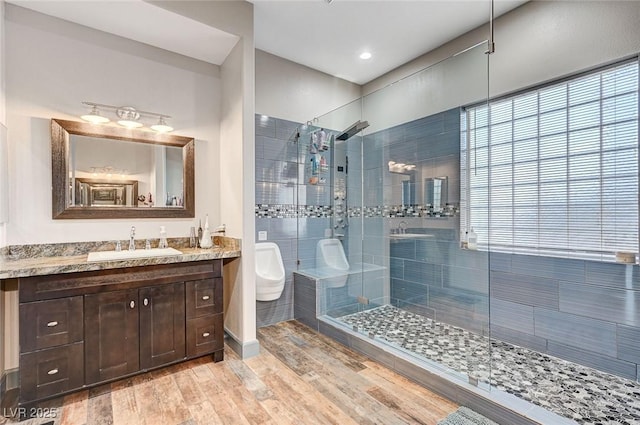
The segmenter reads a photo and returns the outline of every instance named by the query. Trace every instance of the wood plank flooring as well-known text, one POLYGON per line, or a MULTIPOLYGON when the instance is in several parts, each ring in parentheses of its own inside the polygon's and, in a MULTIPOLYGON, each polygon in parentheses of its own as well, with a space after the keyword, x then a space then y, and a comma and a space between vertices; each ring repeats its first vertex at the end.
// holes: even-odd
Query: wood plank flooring
MULTIPOLYGON (((286 424, 435 424, 456 409, 457 405, 425 389, 388 369, 295 321, 289 321, 259 329, 260 355, 242 362, 231 349, 225 349, 225 361, 217 363, 206 357, 140 375, 43 403, 40 407, 56 414, 56 418, 36 418, 23 421, 22 425, 83 425, 122 424, 126 425, 267 424, 275 425, 286 424)), ((8 419, 0 417, 0 424, 13 423, 8 419)))

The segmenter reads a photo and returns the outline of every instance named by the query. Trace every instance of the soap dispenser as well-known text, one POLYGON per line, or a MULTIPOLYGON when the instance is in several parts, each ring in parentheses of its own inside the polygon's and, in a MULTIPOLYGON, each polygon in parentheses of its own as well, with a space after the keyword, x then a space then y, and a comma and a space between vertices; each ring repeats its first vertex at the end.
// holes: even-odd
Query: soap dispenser
POLYGON ((209 229, 208 214, 206 216, 204 229, 200 243, 201 248, 210 248, 213 246, 212 241, 211 234, 209 229))
POLYGON ((158 248, 168 248, 167 236, 165 226, 160 226, 160 238, 158 248))

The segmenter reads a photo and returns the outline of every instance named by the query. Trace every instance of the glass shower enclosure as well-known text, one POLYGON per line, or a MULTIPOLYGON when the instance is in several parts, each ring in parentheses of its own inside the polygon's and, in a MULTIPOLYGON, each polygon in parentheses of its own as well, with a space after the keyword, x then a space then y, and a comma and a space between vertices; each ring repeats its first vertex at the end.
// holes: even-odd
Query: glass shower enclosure
POLYGON ((490 374, 488 253, 469 249, 463 245, 467 224, 460 208, 466 197, 460 190, 460 179, 482 180, 482 175, 465 175, 461 148, 472 160, 476 141, 465 131, 466 115, 461 105, 487 103, 488 72, 485 42, 310 121, 299 131, 299 152, 304 184, 298 186, 298 202, 305 212, 298 229, 298 273, 316 281, 316 311, 319 323, 340 328, 425 363, 456 378, 480 387, 489 383, 490 374))

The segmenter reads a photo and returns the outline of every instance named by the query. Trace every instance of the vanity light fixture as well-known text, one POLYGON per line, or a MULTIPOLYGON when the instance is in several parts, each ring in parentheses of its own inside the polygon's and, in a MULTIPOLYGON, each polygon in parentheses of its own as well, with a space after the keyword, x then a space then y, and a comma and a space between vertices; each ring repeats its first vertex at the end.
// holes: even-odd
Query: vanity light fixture
POLYGON ((121 107, 116 110, 116 113, 120 120, 118 120, 118 124, 131 129, 141 127, 143 124, 137 120, 140 118, 140 113, 136 109, 132 107, 121 107))
POLYGON ((406 174, 410 172, 415 171, 417 165, 401 163, 397 163, 394 161, 389 161, 388 164, 388 168, 389 172, 393 173, 402 174, 406 174))
POLYGON ((162 133, 169 132, 173 131, 173 127, 172 127, 168 125, 167 124, 164 119, 164 116, 160 116, 157 124, 152 125, 150 128, 155 131, 162 133))
POLYGON ((122 126, 131 129, 142 127, 145 124, 139 120, 144 116, 153 117, 157 117, 157 123, 150 126, 149 128, 157 132, 164 133, 173 131, 173 127, 167 124, 166 120, 171 118, 169 115, 146 111, 142 111, 130 106, 115 106, 83 101, 82 104, 91 107, 90 113, 81 116, 82 119, 94 124, 102 124, 111 121, 101 114, 101 110, 112 110, 118 118, 117 123, 122 126))
POLYGON ((110 121, 109 119, 101 115, 97 105, 93 104, 95 105, 91 105, 92 107, 91 112, 90 110, 89 114, 83 115, 80 117, 84 120, 92 123, 97 124, 105 123, 110 121))

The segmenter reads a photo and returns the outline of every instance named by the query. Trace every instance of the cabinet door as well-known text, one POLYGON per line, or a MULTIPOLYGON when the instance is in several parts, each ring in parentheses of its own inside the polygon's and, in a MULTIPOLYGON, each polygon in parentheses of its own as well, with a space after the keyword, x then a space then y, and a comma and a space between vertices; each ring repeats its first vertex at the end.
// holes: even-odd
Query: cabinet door
POLYGON ((142 369, 147 369, 170 363, 185 358, 185 290, 184 283, 174 283, 139 289, 140 311, 140 361, 142 369))
POLYGON ((85 349, 86 383, 91 384, 119 377, 135 372, 140 369, 139 358, 139 319, 138 290, 123 290, 85 296, 85 349))

